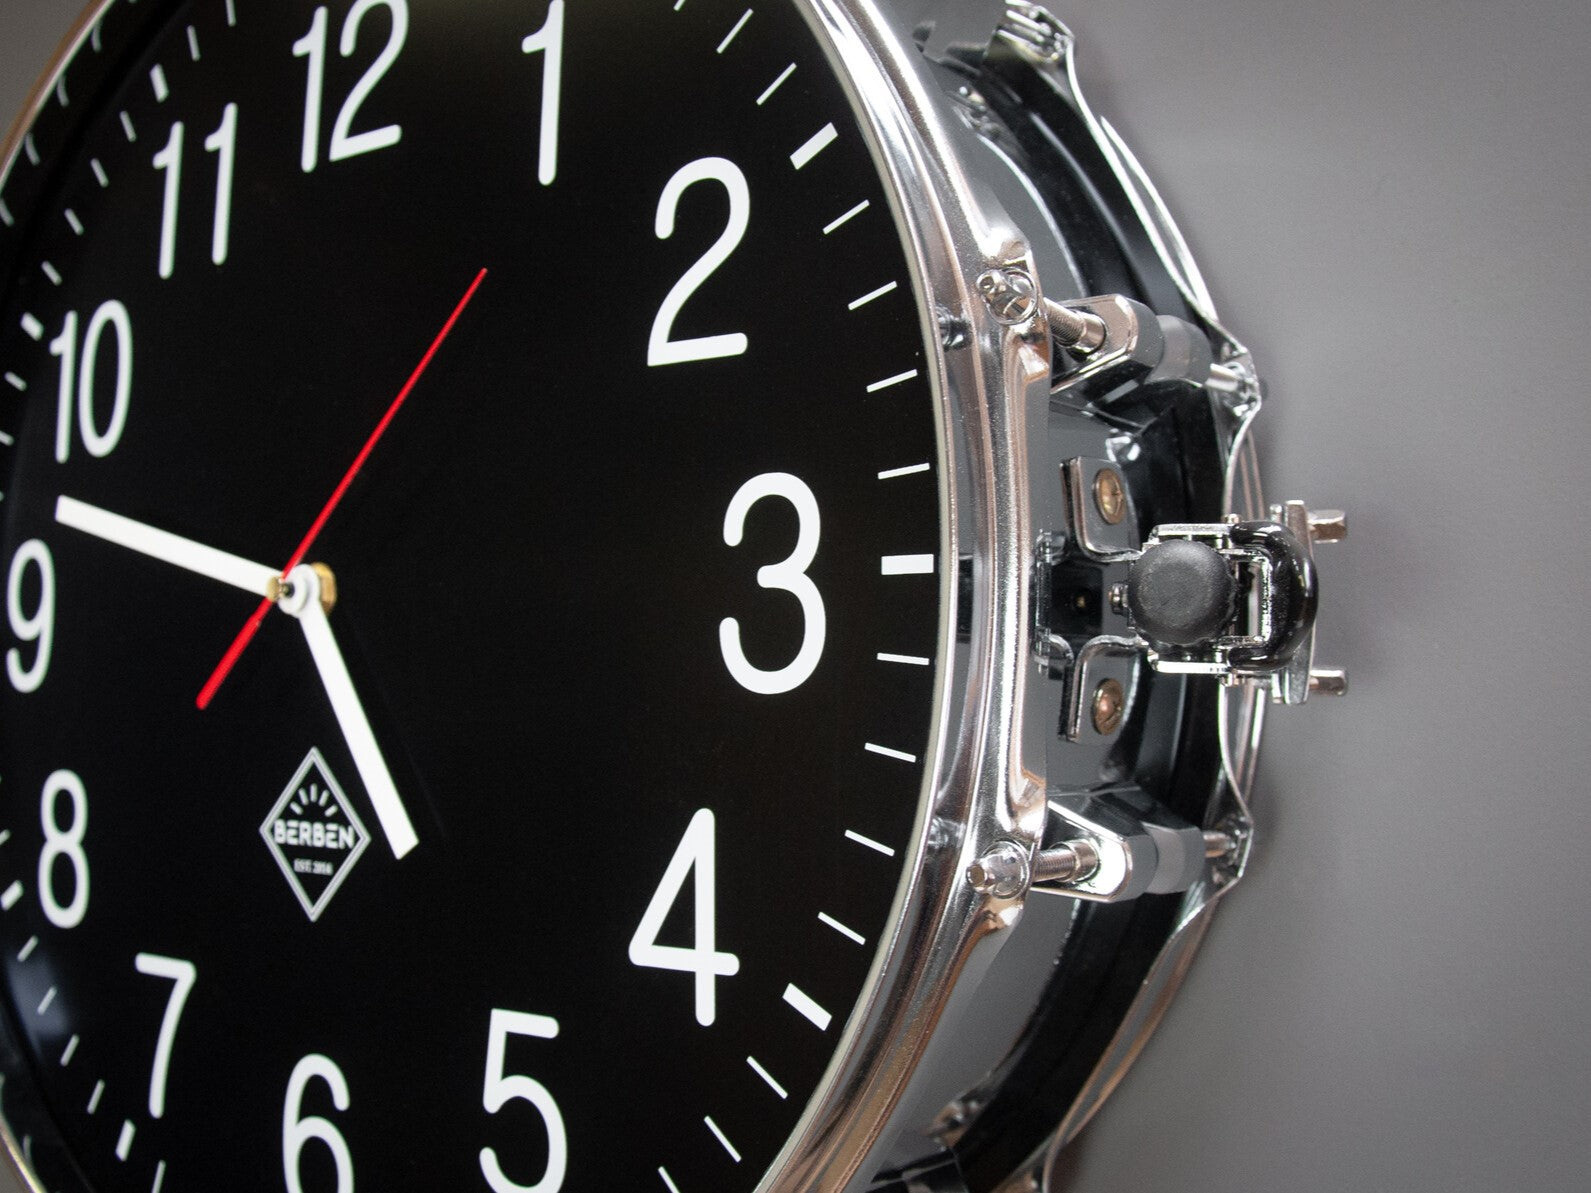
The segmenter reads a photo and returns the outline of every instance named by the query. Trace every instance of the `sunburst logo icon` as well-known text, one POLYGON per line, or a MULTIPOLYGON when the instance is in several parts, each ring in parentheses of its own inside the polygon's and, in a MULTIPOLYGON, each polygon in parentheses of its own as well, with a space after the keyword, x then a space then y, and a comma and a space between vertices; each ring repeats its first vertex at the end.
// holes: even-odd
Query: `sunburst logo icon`
POLYGON ((259 830, 311 922, 317 921, 369 843, 369 835, 318 749, 312 747, 259 830))

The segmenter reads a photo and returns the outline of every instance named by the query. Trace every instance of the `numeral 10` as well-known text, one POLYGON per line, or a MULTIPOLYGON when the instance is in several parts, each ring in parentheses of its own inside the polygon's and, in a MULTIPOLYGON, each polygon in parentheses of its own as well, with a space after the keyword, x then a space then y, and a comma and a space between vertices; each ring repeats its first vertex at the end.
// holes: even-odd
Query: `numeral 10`
POLYGON ((131 396, 133 353, 133 334, 130 315, 122 302, 111 300, 102 304, 90 319, 79 350, 79 315, 74 311, 66 315, 61 332, 49 345, 50 354, 61 361, 55 457, 62 465, 68 461, 73 440, 73 413, 75 405, 77 429, 90 456, 105 458, 115 450, 125 429, 131 396), (96 385, 99 357, 108 331, 112 333, 116 357, 116 385, 109 417, 101 430, 96 410, 96 385))

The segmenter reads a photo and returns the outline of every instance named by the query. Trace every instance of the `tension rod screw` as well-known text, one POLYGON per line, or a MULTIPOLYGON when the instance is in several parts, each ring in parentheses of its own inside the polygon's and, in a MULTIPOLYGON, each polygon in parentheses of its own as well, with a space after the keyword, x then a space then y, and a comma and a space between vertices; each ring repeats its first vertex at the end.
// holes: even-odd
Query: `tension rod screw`
POLYGON ((1069 306, 1047 299, 1044 301, 1052 338, 1062 346, 1080 355, 1088 355, 1104 345, 1107 338, 1107 328, 1103 319, 1089 311, 1069 306))
POLYGON ((1035 861, 1033 879, 1034 883, 1075 883, 1088 878, 1098 870, 1100 863, 1100 854, 1093 842, 1083 838, 1078 838, 1042 851, 1035 861))

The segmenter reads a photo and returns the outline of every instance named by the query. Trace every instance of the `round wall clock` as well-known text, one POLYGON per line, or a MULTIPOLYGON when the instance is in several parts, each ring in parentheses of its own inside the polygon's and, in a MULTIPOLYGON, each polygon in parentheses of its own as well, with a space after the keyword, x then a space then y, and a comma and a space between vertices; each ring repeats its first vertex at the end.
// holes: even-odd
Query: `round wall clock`
POLYGON ((88 11, 0 159, 0 974, 3 1137, 25 1181, 47 1193, 458 1191, 1034 1190, 1150 1031, 1251 842, 1244 792, 1263 709, 1346 683, 1312 664, 1316 544, 1342 535, 1341 515, 1261 502, 1247 434, 1261 391, 1140 166, 1077 92, 1066 27, 1035 6, 854 0, 111 0, 88 11))

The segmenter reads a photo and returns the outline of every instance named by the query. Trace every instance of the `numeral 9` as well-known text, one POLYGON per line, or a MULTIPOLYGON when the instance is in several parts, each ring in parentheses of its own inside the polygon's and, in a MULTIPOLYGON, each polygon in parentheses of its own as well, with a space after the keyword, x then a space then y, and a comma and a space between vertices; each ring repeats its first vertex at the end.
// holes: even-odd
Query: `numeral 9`
POLYGON ((53 646, 56 596, 56 587, 52 556, 44 542, 35 539, 22 544, 13 559, 7 585, 7 613, 12 633, 20 642, 34 644, 34 656, 30 664, 23 666, 21 652, 15 648, 8 650, 6 660, 8 676, 13 687, 20 693, 31 693, 38 690, 47 675, 53 646), (38 573, 38 599, 31 612, 24 607, 25 588, 30 567, 38 573))

